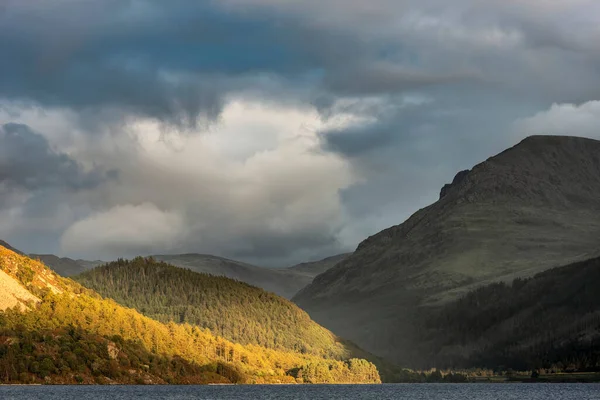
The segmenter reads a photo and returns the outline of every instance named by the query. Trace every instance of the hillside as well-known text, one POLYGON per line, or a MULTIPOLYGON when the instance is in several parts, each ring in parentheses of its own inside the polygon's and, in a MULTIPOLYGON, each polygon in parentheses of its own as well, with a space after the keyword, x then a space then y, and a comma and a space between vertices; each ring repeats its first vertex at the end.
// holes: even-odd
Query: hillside
POLYGON ((345 253, 333 256, 321 260, 301 263, 288 268, 290 270, 307 275, 312 279, 318 275, 328 270, 333 267, 338 263, 347 258, 351 253, 345 253))
POLYGON ((418 211, 402 224, 387 229, 363 241, 352 255, 318 277, 292 299, 319 323, 368 350, 408 366, 421 364, 422 359, 418 349, 423 334, 417 328, 428 306, 447 303, 482 285, 529 276, 548 269, 591 258, 600 254, 598 243, 600 229, 600 142, 588 139, 567 137, 534 136, 465 172, 444 188, 438 202, 418 211))
POLYGON ((220 336, 242 344, 252 344, 280 350, 288 350, 340 359, 348 358, 352 351, 341 343, 332 333, 312 321, 308 315, 288 300, 250 285, 224 277, 197 273, 148 258, 137 258, 131 261, 119 260, 94 269, 73 278, 78 282, 123 305, 134 308, 149 317, 164 322, 188 323, 209 329, 220 336))
POLYGON ((297 382, 379 382, 379 376, 374 364, 358 359, 336 360, 288 351, 280 351, 252 345, 243 346, 213 335, 210 331, 189 324, 161 323, 144 316, 134 310, 123 307, 68 279, 62 278, 39 262, 0 247, 0 278, 5 286, 10 286, 22 305, 0 311, 0 383, 193 383, 224 382, 256 383, 297 382), (18 286, 36 298, 29 301, 14 290, 18 286))
MULTIPOLYGON (((40 261, 60 275, 66 277, 82 273, 83 272, 96 266, 103 264, 104 262, 100 261, 76 260, 64 257, 60 257, 50 254, 30 254, 27 256, 40 261)), ((0 239, 0 246, 12 251, 20 255, 26 255, 25 253, 11 246, 6 242, 0 239)))
POLYGON ((23 255, 24 255, 24 253, 17 249, 16 249, 10 245, 6 242, 2 240, 0 240, 0 246, 10 250, 18 254, 23 255))
POLYGON ((166 262, 175 266, 189 269, 195 272, 204 273, 219 276, 223 276, 250 284, 289 299, 305 286, 312 282, 314 275, 283 268, 268 268, 251 265, 237 261, 215 256, 202 254, 190 253, 191 254, 168 255, 152 255, 154 259, 166 262))
POLYGON ((420 354, 428 354, 438 366, 460 368, 476 366, 519 370, 546 369, 559 370, 600 371, 600 268, 600 257, 547 271, 526 279, 518 279, 508 284, 501 282, 479 288, 460 299, 430 311, 431 318, 425 322, 423 329, 427 334, 420 354))

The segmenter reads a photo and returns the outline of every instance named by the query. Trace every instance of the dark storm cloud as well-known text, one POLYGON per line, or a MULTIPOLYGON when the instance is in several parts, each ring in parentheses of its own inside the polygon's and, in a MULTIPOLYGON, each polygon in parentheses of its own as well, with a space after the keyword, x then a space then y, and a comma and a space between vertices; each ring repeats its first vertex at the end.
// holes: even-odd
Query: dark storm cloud
MULTIPOLYGON (((46 106, 66 107, 91 114, 88 110, 109 109, 119 116, 134 115, 148 116, 172 123, 193 125, 197 118, 214 119, 220 114, 226 94, 259 86, 254 77, 265 76, 283 80, 289 88, 310 86, 317 92, 330 92, 336 95, 396 92, 465 78, 463 72, 426 71, 408 62, 401 65, 387 61, 386 54, 404 54, 404 49, 388 41, 365 40, 360 32, 315 24, 291 14, 265 10, 242 13, 219 7, 218 3, 181 0, 168 2, 152 0, 138 2, 120 1, 59 1, 48 7, 38 0, 27 2, 9 1, 0 17, 0 52, 2 59, 0 74, 11 79, 0 79, 0 98, 32 102, 46 106)), ((282 98, 290 93, 277 93, 282 98)))
MULTIPOLYGON (((425 0, 310 0, 291 2, 268 0, 171 1, 77 0, 0 0, 0 82, 0 100, 16 104, 37 104, 43 108, 66 107, 78 117, 81 131, 101 131, 96 126, 131 117, 148 117, 183 127, 217 119, 228 102, 242 98, 274 105, 313 105, 325 120, 345 113, 364 122, 335 125, 317 133, 322 147, 314 151, 341 158, 360 179, 351 187, 340 189, 342 224, 319 224, 301 227, 304 218, 285 220, 284 229, 266 227, 264 219, 272 215, 249 208, 242 215, 262 215, 242 224, 236 215, 244 206, 226 206, 230 189, 239 185, 238 181, 223 182, 225 195, 216 195, 210 206, 196 201, 208 196, 187 189, 199 181, 214 189, 224 175, 205 180, 205 170, 175 169, 167 174, 160 166, 175 164, 178 158, 149 160, 144 168, 134 171, 139 148, 132 144, 131 154, 113 158, 106 154, 107 171, 114 163, 130 169, 126 182, 105 188, 102 180, 116 181, 100 171, 87 171, 60 150, 52 151, 44 139, 25 127, 2 128, 0 200, 16 205, 22 199, 5 188, 8 184, 39 193, 28 199, 22 212, 35 221, 62 212, 59 204, 72 204, 62 190, 96 189, 88 199, 78 199, 80 208, 91 208, 48 228, 46 233, 12 230, 24 244, 28 237, 35 243, 53 243, 71 224, 87 220, 70 237, 76 239, 91 231, 105 232, 136 210, 139 233, 126 235, 135 238, 148 234, 141 248, 155 249, 168 234, 184 245, 181 251, 215 252, 253 260, 282 259, 290 255, 345 250, 376 231, 401 221, 417 209, 437 199, 440 187, 460 171, 515 143, 508 133, 513 122, 549 109, 553 103, 580 102, 600 99, 600 39, 597 28, 598 3, 586 0, 529 1, 425 0), (210 226, 207 249, 198 231, 181 229, 190 220, 187 207, 198 213, 191 223, 210 226), (212 204, 229 219, 207 223, 215 213, 212 204), (163 220, 168 232, 141 223, 163 220), (166 192, 178 201, 170 202, 162 198, 166 192), (19 158, 26 151, 36 157, 19 158), (161 182, 156 178, 162 171, 166 175, 161 182)), ((292 175, 272 180, 278 188, 283 181, 305 179, 292 175)), ((256 173, 261 178, 284 164, 276 164, 256 173)), ((312 208, 323 208, 323 200, 305 200, 312 208)), ((287 166, 300 156, 281 155, 287 166)), ((297 166, 308 176, 305 163, 297 166)), ((314 190, 312 181, 302 192, 314 190)), ((275 207, 260 199, 271 212, 275 207)))
POLYGON ((223 12, 208 2, 186 1, 104 2, 77 1, 58 2, 49 7, 35 0, 28 4, 14 1, 7 4, 0 18, 0 52, 2 56, 0 74, 11 79, 0 79, 0 96, 12 100, 32 101, 47 106, 64 106, 78 110, 105 108, 118 109, 120 113, 131 113, 179 123, 193 123, 197 117, 215 118, 219 114, 225 94, 245 87, 249 76, 272 73, 291 78, 324 67, 329 64, 343 62, 347 57, 348 39, 325 36, 320 39, 317 31, 295 24, 293 18, 276 18, 253 14, 251 18, 223 12))
POLYGON ((374 94, 397 93, 429 86, 445 84, 476 77, 465 73, 459 74, 429 73, 412 68, 407 68, 389 63, 383 63, 372 60, 368 65, 359 65, 328 75, 325 81, 325 86, 333 92, 340 94, 365 95, 374 94))
POLYGON ((34 132, 26 125, 10 123, 0 126, 0 183, 28 190, 34 190, 48 188, 60 188, 73 190, 92 189, 107 179, 116 177, 116 170, 108 173, 103 173, 97 170, 86 171, 75 161, 65 154, 52 150, 46 138, 38 133, 34 132))
POLYGON ((270 232, 266 234, 262 232, 258 235, 251 237, 244 241, 243 248, 235 248, 225 251, 235 258, 250 258, 268 260, 285 259, 299 250, 309 248, 316 252, 325 247, 330 252, 340 247, 336 236, 336 232, 327 232, 323 231, 317 232, 311 230, 309 231, 300 231, 289 234, 283 234, 275 232, 270 232))

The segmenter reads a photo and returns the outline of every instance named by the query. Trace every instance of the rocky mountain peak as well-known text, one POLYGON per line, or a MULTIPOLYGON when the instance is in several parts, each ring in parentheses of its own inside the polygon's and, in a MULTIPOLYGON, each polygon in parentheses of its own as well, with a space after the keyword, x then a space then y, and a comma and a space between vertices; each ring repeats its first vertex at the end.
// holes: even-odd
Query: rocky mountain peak
POLYGON ((440 199, 446 196, 446 195, 451 188, 461 183, 468 174, 470 171, 468 168, 467 170, 463 170, 457 173, 451 183, 447 184, 445 184, 442 188, 440 192, 440 199))

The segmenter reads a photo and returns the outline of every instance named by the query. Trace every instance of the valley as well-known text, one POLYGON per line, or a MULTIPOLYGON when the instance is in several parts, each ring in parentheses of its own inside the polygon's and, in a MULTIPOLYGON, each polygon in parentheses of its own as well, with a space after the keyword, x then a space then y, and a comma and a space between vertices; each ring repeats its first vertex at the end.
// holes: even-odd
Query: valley
POLYGON ((14 381, 33 382, 48 378, 53 382, 206 382, 349 382, 386 380, 406 382, 480 380, 474 371, 503 371, 541 371, 546 374, 594 374, 600 367, 600 298, 598 294, 600 259, 600 142, 583 138, 534 136, 470 169, 458 173, 451 183, 442 188, 439 201, 416 212, 406 221, 361 241, 354 253, 342 254, 285 268, 267 268, 206 254, 157 255, 113 262, 76 260, 47 254, 26 255, 3 241, 0 304, 5 310, 0 321, 5 370, 14 381), (89 359, 100 357, 97 368, 83 359, 62 359, 42 373, 29 356, 21 354, 24 343, 35 347, 37 360, 57 351, 59 344, 84 352, 89 359), (122 358, 98 350, 90 343, 120 347, 122 358), (24 366, 11 370, 7 363, 16 356, 24 366), (60 339, 56 342, 44 339, 48 333, 60 339), (144 367, 156 360, 154 369, 144 367), (447 372, 438 376, 434 368, 447 372))

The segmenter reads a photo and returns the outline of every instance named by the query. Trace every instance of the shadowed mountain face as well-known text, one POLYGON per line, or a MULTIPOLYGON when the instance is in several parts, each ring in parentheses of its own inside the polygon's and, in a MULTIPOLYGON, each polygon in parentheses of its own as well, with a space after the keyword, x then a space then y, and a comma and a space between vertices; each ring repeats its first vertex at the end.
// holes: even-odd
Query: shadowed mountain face
POLYGON ((442 367, 463 367, 511 368, 516 370, 549 369, 593 370, 600 366, 600 267, 600 257, 566 266, 545 271, 529 279, 518 279, 510 284, 500 282, 479 288, 458 300, 429 311, 431 318, 422 325, 422 332, 426 332, 420 352, 424 359, 428 359, 442 367))
POLYGON ((289 266, 289 270, 301 273, 307 275, 311 277, 311 281, 318 275, 328 270, 333 267, 338 263, 347 258, 351 253, 345 253, 325 258, 318 261, 306 262, 290 267, 289 266))
POLYGON ((317 274, 333 266, 335 258, 340 256, 331 257, 331 261, 324 260, 306 264, 306 268, 300 266, 304 264, 288 268, 268 268, 256 266, 233 260, 210 255, 192 253, 190 254, 168 255, 156 255, 151 257, 157 260, 163 261, 176 266, 189 269, 196 272, 205 273, 217 276, 223 276, 241 281, 274 293, 289 299, 301 289, 310 284, 317 274))
POLYGON ((600 255, 600 142, 584 138, 533 136, 462 174, 443 190, 439 201, 417 212, 402 224, 387 229, 363 241, 352 255, 321 275, 295 296, 294 300, 318 322, 370 351, 406 365, 417 365, 420 360, 416 345, 422 339, 417 322, 428 307, 444 304, 477 287, 497 281, 509 281, 518 277, 527 277, 548 269, 600 255))

